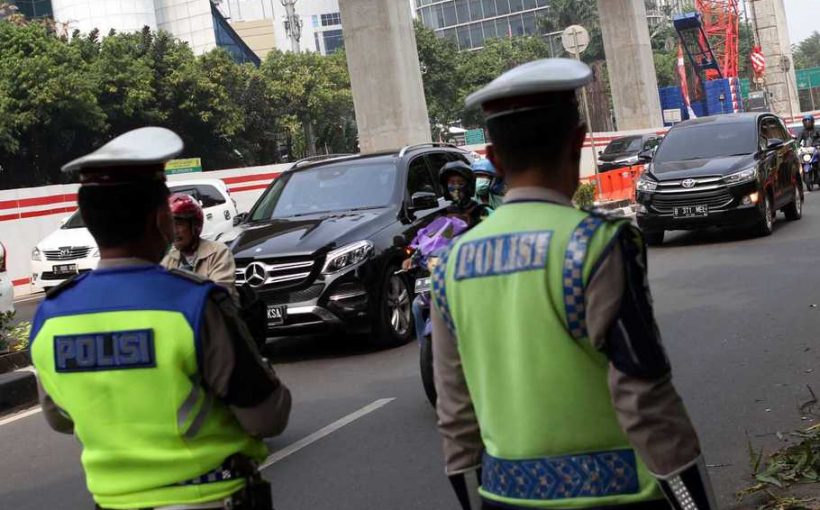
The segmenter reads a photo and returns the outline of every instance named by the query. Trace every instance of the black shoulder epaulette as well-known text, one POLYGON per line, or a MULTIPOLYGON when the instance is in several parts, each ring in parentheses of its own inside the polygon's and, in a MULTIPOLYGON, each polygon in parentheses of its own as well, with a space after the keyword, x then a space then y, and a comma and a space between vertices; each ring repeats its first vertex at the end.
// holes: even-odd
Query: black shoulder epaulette
POLYGON ((194 282, 198 284, 202 284, 211 282, 211 280, 189 271, 184 270, 175 268, 176 269, 169 269, 169 272, 174 275, 188 280, 194 282))
POLYGON ((76 274, 65 280, 56 286, 51 288, 47 291, 45 295, 45 299, 50 299, 54 298, 64 291, 74 286, 87 273, 79 273, 81 274, 76 274))

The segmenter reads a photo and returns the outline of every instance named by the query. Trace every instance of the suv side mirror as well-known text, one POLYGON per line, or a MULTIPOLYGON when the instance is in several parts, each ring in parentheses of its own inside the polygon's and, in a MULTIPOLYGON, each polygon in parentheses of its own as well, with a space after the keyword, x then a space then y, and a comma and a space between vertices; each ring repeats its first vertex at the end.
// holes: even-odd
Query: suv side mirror
POLYGON ((415 192, 411 198, 411 210, 416 211, 427 210, 436 208, 439 206, 438 199, 435 193, 429 192, 415 192))
POLYGON ((233 217, 233 226, 237 226, 238 225, 246 220, 248 216, 248 212, 243 212, 245 213, 240 213, 233 217))
POLYGON ((643 161, 644 162, 648 162, 652 161, 654 154, 654 149, 643 149, 638 155, 639 160, 643 161))
POLYGON ((784 145, 784 141, 780 139, 776 138, 770 138, 772 139, 768 139, 767 146, 767 150, 772 150, 780 148, 784 145))

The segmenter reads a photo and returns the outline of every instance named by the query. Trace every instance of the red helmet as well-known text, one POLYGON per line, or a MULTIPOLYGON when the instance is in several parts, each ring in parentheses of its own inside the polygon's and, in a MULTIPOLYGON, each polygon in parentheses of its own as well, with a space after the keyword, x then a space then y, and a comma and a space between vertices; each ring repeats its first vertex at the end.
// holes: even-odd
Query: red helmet
POLYGON ((192 196, 185 194, 175 193, 169 197, 169 203, 173 218, 187 219, 191 220, 195 235, 198 237, 202 230, 204 222, 204 217, 202 209, 198 202, 192 196))

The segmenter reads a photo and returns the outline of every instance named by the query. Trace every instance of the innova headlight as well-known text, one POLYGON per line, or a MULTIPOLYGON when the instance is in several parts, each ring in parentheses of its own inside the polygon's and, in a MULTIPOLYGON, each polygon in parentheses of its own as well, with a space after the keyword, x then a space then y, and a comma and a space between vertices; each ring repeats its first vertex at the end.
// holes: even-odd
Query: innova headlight
POLYGON ((40 251, 38 247, 35 247, 32 252, 31 257, 33 261, 42 261, 42 254, 41 249, 40 251))
POLYGON ((724 181, 727 184, 739 184, 747 182, 754 181, 757 177, 757 172, 756 168, 750 168, 724 177, 724 181))
POLYGON ((636 187, 638 191, 649 192, 655 191, 657 187, 657 182, 646 178, 642 176, 637 182, 636 187))

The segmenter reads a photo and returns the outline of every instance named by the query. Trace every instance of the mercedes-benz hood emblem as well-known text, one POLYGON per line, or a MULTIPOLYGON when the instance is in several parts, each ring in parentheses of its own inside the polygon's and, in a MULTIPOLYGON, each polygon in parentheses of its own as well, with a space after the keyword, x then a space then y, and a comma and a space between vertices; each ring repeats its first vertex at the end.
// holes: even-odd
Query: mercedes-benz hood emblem
POLYGON ((258 287, 264 284, 267 278, 267 274, 264 264, 257 262, 253 262, 245 268, 244 272, 246 283, 253 287, 258 287))

